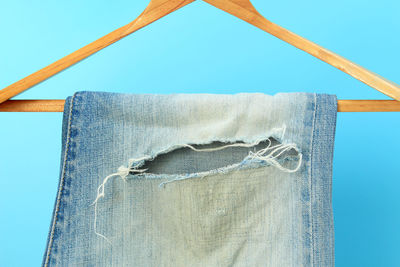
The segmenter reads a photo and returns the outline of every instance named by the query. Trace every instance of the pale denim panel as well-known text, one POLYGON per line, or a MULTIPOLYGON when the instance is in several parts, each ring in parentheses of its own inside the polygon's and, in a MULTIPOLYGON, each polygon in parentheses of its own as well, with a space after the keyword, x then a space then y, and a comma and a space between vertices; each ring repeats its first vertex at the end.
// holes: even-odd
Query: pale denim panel
MULTIPOLYGON (((336 95, 305 93, 280 93, 273 95, 258 93, 245 93, 233 95, 189 94, 155 95, 90 92, 79 92, 66 100, 63 122, 62 151, 59 187, 43 262, 43 266, 334 266, 334 237, 331 195, 332 165, 337 106, 336 95), (171 170, 201 168, 203 172, 158 174, 144 173, 140 175, 131 173, 124 179, 118 176, 110 178, 104 188, 104 197, 98 200, 96 217, 93 203, 96 199, 99 187, 107 176, 117 172, 120 166, 129 167, 130 160, 144 157, 157 160, 187 144, 209 144, 215 141, 252 143, 272 137, 284 144, 294 143, 302 157, 300 168, 291 174, 268 162, 242 162, 243 150, 231 148, 214 153, 192 151, 182 158, 176 157, 165 165, 171 170), (239 163, 221 168, 212 168, 230 161, 239 163), (94 228, 95 218, 97 233, 94 228), (163 186, 159 184, 170 181, 163 186)), ((282 162, 291 166, 297 162, 295 157, 282 162)))

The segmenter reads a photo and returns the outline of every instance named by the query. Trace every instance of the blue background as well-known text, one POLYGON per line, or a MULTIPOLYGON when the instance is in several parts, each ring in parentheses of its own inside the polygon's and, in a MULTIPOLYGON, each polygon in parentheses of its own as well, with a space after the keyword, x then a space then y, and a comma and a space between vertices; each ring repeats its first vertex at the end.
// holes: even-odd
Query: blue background
MULTIPOLYGON (((386 96, 319 60, 264 32, 201 1, 196 1, 118 42, 17 97, 21 99, 38 98, 63 99, 79 90, 140 93, 216 93, 261 92, 269 94, 300 91, 336 94, 339 99, 388 99, 386 96)), ((333 176, 333 202, 335 221, 335 254, 337 266, 400 266, 400 202, 399 189, 400 113, 339 113, 336 131, 333 176)), ((37 266, 41 264, 58 184, 61 147, 61 113, 0 113, 0 266, 37 266)), ((0 0, 0 88, 5 87, 136 18, 149 1, 77 1, 43 1, 0 0)), ((319 1, 315 0, 296 1, 292 0, 270 1, 254 0, 253 5, 268 19, 351 60, 400 84, 400 15, 400 2, 395 0, 364 1, 354 0, 319 1)))

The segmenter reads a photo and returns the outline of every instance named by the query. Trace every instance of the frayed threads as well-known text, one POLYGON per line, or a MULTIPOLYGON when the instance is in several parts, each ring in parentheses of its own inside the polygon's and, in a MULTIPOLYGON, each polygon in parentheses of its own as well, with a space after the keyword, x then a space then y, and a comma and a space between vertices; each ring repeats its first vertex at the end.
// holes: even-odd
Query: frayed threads
MULTIPOLYGON (((215 173, 215 171, 220 171, 229 169, 233 169, 241 165, 246 162, 253 162, 256 160, 262 161, 276 167, 284 172, 292 173, 297 171, 300 169, 302 161, 302 155, 297 147, 295 143, 285 144, 279 144, 272 146, 272 142, 269 137, 267 140, 269 142, 266 148, 261 149, 256 152, 249 151, 248 157, 247 155, 242 162, 225 167, 212 171, 203 172, 198 175, 187 176, 179 176, 173 179, 160 183, 158 187, 163 188, 166 184, 178 181, 196 178, 200 178, 205 176, 209 174, 215 173), (296 151, 299 158, 297 166, 293 169, 286 168, 281 165, 276 159, 285 152, 290 150, 293 149, 296 151)), ((183 145, 199 152, 208 152, 220 150, 229 147, 252 147, 259 144, 261 142, 260 141, 250 144, 231 144, 215 148, 201 149, 197 149, 190 145, 183 145)))
POLYGON ((136 165, 132 166, 132 162, 139 162, 145 159, 146 158, 140 158, 138 159, 134 159, 130 160, 129 166, 131 166, 131 167, 120 166, 117 172, 109 175, 106 177, 100 185, 97 190, 97 194, 96 198, 92 204, 89 205, 92 206, 94 205, 95 210, 94 219, 94 230, 95 234, 103 238, 112 246, 112 244, 110 240, 106 237, 97 231, 97 204, 100 198, 103 198, 105 194, 105 186, 107 182, 110 178, 118 176, 122 178, 126 183, 126 177, 131 173, 142 173, 146 171, 148 169, 136 169, 136 165))
MULTIPOLYGON (((285 144, 280 144, 273 146, 269 137, 267 140, 269 142, 267 147, 256 152, 249 151, 249 155, 242 161, 250 160, 259 159, 257 160, 265 161, 271 163, 271 165, 275 166, 281 170, 287 172, 296 172, 300 168, 302 160, 302 155, 299 151, 295 143, 285 144), (296 150, 299 156, 299 162, 295 169, 289 169, 284 167, 280 164, 275 159, 285 152, 292 149, 296 150), (269 151, 271 151, 267 154, 264 154, 269 151), (275 155, 275 153, 279 153, 275 155)), ((199 152, 211 152, 220 150, 224 149, 228 147, 252 147, 259 144, 261 142, 260 141, 250 144, 244 144, 240 143, 236 144, 231 144, 215 148, 202 149, 198 149, 190 145, 182 145, 188 147, 193 150, 199 152)))
MULTIPOLYGON (((173 179, 160 183, 159 187, 162 187, 169 183, 177 181, 202 177, 215 173, 228 171, 239 167, 245 163, 259 161, 268 163, 271 165, 276 167, 282 171, 292 173, 297 171, 300 169, 302 162, 302 155, 296 145, 292 143, 288 144, 279 144, 272 146, 272 142, 270 138, 266 139, 263 139, 269 142, 267 147, 255 152, 249 150, 249 154, 244 158, 242 162, 218 169, 200 173, 195 173, 192 175, 178 175, 173 179), (290 169, 283 166, 277 161, 277 158, 287 151, 292 149, 294 149, 299 157, 298 164, 294 169, 290 169)), ((99 200, 105 196, 105 186, 109 179, 120 176, 126 183, 127 181, 127 176, 132 173, 133 174, 144 175, 147 169, 138 169, 138 167, 142 166, 146 160, 150 160, 153 158, 147 156, 136 159, 130 159, 129 162, 128 167, 122 166, 119 167, 117 172, 109 175, 104 178, 103 182, 98 186, 96 200, 90 205, 94 205, 95 210, 94 219, 94 230, 95 234, 104 239, 111 245, 113 245, 107 237, 97 231, 97 205, 99 200)), ((262 142, 264 140, 258 140, 258 141, 248 144, 244 143, 235 143, 213 148, 208 148, 200 149, 188 144, 179 145, 178 147, 187 147, 198 152, 211 152, 221 150, 230 147, 247 147, 247 148, 255 146, 262 142)), ((282 130, 281 139, 282 141, 285 134, 286 125, 279 129, 282 130)))
POLYGON ((291 173, 298 171, 301 165, 302 161, 302 155, 299 151, 296 145, 297 144, 292 143, 288 144, 280 144, 273 146, 271 146, 272 142, 268 139, 269 143, 267 147, 258 151, 254 153, 254 152, 250 151, 249 154, 244 160, 252 160, 256 159, 267 162, 276 167, 282 171, 286 172, 291 173), (296 167, 293 169, 286 168, 281 165, 276 159, 282 154, 287 151, 292 150, 290 149, 294 149, 299 157, 298 163, 296 167), (271 151, 267 154, 265 154, 269 151, 271 151), (275 155, 273 154, 278 153, 275 155))

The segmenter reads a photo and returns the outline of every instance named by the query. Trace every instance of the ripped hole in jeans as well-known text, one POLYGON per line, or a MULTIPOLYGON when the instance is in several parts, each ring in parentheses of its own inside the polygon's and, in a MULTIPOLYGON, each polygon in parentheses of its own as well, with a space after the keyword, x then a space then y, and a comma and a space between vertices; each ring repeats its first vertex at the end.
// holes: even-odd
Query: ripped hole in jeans
POLYGON ((160 183, 159 186, 161 188, 170 183, 193 178, 199 178, 218 173, 224 173, 235 170, 246 168, 266 166, 273 166, 285 172, 295 172, 300 168, 302 161, 302 154, 294 143, 284 144, 272 137, 269 138, 252 143, 246 143, 239 141, 232 143, 225 143, 218 141, 207 144, 198 145, 194 144, 185 144, 172 147, 164 151, 157 153, 155 157, 146 156, 129 160, 128 167, 120 166, 117 172, 109 175, 105 178, 98 188, 96 198, 92 204, 95 208, 94 228, 94 232, 111 244, 109 240, 103 235, 98 232, 96 228, 97 214, 97 205, 99 200, 105 196, 105 186, 108 180, 114 177, 120 177, 126 182, 128 181, 127 177, 134 178, 167 178, 167 180, 160 183))
MULTIPOLYGON (((297 156, 298 152, 292 147, 285 150, 282 144, 275 139, 271 137, 269 139, 262 141, 256 145, 249 145, 240 141, 233 143, 227 143, 216 141, 210 144, 200 145, 188 145, 174 150, 167 153, 158 155, 155 159, 146 161, 139 168, 147 170, 141 174, 147 173, 158 174, 186 174, 204 172, 229 166, 242 162, 247 156, 250 160, 254 155, 254 159, 263 157, 270 153, 270 158, 281 159, 285 159, 289 157, 297 156), (282 153, 278 155, 281 151, 282 153)), ((135 174, 133 171, 131 174, 135 174)))

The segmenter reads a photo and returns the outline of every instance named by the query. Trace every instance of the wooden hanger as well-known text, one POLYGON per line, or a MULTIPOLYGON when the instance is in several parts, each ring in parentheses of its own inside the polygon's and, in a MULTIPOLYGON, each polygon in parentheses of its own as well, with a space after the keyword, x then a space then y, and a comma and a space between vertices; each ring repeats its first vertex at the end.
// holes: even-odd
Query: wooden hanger
MULTIPOLYGON (((254 7, 249 0, 202 0, 253 25, 300 49, 348 74, 373 88, 396 100, 340 100, 338 102, 338 111, 400 111, 400 97, 400 86, 330 51, 300 36, 293 33, 278 25, 271 22, 262 16, 254 7)), ((93 54, 117 41, 176 10, 193 2, 195 0, 151 0, 149 4, 143 12, 132 22, 106 35, 82 48, 38 71, 5 88, 0 91, 0 111, 40 111, 59 112, 63 110, 64 100, 7 100, 24 91, 93 54)))

